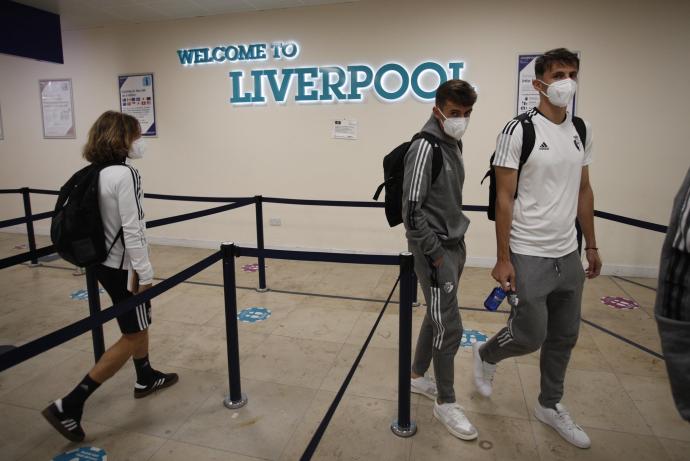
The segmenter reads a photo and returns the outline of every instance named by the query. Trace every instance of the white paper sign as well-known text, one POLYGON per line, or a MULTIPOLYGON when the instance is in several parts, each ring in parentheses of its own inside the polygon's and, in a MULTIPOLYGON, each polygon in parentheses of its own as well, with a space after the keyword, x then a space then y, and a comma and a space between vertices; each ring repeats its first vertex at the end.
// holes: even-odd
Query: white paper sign
POLYGON ((135 75, 123 75, 118 77, 119 84, 120 104, 121 112, 135 117, 140 123, 143 136, 156 136, 157 132, 155 116, 154 91, 153 74, 139 74, 135 75))
POLYGON ((335 139, 339 139, 356 140, 358 135, 357 134, 357 120, 338 119, 333 121, 333 126, 332 137, 335 139))
MULTIPOLYGON (((518 56, 518 79, 516 115, 525 112, 539 105, 539 92, 533 88, 532 81, 536 78, 535 71, 535 61, 542 54, 522 54, 518 56)), ((575 115, 575 105, 576 95, 569 104, 567 110, 571 115, 575 115)))
POLYGON ((72 92, 72 83, 71 79, 60 79, 58 80, 40 80, 39 84, 41 103, 43 127, 43 138, 76 138, 76 133, 74 119, 72 92))

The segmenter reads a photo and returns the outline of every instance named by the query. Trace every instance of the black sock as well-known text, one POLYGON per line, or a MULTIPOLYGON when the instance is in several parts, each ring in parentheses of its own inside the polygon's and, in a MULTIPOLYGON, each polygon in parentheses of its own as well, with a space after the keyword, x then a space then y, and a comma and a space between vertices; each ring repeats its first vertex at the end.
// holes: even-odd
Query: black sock
POLYGON ((95 381, 87 374, 79 384, 66 396, 62 399, 63 411, 70 413, 76 413, 80 415, 82 413, 84 404, 86 400, 101 384, 95 381))
POLYGON ((134 364, 136 369, 137 379, 137 383, 144 385, 150 384, 153 380, 154 376, 153 377, 154 370, 152 369, 147 356, 139 359, 133 357, 134 364))

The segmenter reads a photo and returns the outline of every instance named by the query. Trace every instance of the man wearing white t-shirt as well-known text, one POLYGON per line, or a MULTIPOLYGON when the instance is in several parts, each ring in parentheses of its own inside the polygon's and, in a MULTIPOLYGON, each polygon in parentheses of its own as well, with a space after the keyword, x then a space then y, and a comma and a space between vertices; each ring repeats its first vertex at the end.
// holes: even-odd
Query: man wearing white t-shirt
POLYGON ((529 113, 527 122, 534 127, 535 138, 534 147, 526 162, 520 167, 523 127, 519 121, 511 120, 499 135, 493 163, 497 184, 496 212, 497 262, 491 274, 506 291, 516 291, 518 301, 512 308, 507 326, 485 343, 474 345, 475 384, 482 395, 489 396, 497 363, 507 358, 528 354, 540 349, 541 392, 534 412, 537 419, 551 426, 567 441, 581 448, 588 448, 591 443, 589 437, 573 420, 561 401, 567 365, 579 332, 582 290, 585 278, 594 278, 600 274, 601 262, 596 244, 593 214, 593 193, 589 180, 588 166, 592 160, 592 127, 584 121, 586 132, 584 143, 566 109, 576 90, 579 62, 577 55, 562 48, 547 52, 536 60, 534 87, 540 94, 540 104, 529 113), (586 241, 587 271, 583 270, 577 242, 575 223, 577 217, 586 241))

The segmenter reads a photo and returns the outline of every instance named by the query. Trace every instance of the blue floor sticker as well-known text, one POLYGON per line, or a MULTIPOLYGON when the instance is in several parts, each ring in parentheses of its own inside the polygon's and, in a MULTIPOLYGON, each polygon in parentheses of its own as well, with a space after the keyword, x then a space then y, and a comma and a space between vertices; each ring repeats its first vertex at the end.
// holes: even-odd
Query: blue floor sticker
POLYGON ((271 316, 271 310, 261 307, 251 307, 243 310, 237 315, 238 320, 245 323, 254 323, 266 320, 271 316))
MULTIPOLYGON (((80 289, 70 294, 70 298, 74 300, 87 300, 88 298, 88 291, 85 289, 80 289)), ((104 290, 101 288, 99 288, 99 293, 103 294, 104 290)))
POLYGON ((107 461, 107 456, 105 450, 94 447, 82 447, 63 453, 53 458, 52 461, 107 461))
POLYGON ((471 347, 474 343, 479 342, 484 342, 489 338, 484 334, 479 331, 475 330, 464 330, 461 341, 461 347, 471 347))

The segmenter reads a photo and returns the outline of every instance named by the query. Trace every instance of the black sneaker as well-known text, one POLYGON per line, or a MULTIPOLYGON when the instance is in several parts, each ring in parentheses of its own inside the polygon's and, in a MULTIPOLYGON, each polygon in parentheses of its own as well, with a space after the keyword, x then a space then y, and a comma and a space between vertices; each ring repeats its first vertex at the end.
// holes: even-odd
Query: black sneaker
POLYGON ((47 421, 59 432, 70 441, 76 442, 80 442, 84 440, 85 434, 80 423, 81 415, 70 415, 63 411, 62 399, 58 399, 42 411, 42 414, 47 421))
POLYGON ((153 379, 150 384, 144 385, 139 383, 135 383, 134 394, 134 398, 143 398, 158 390, 171 386, 176 383, 179 379, 178 375, 175 373, 165 373, 154 371, 153 379))

